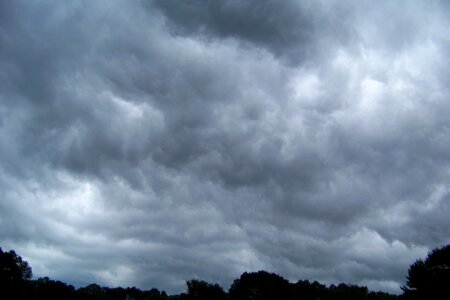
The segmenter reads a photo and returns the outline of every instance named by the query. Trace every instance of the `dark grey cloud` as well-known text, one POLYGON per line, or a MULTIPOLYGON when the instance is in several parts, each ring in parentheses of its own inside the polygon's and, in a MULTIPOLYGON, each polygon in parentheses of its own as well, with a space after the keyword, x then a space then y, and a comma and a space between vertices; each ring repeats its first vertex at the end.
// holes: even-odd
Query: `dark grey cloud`
POLYGON ((337 47, 347 44, 354 34, 353 28, 348 22, 348 17, 352 15, 351 6, 347 3, 332 1, 325 3, 316 3, 309 1, 235 1, 217 2, 200 0, 181 4, 176 1, 154 1, 150 9, 159 8, 165 16, 170 31, 174 34, 184 36, 197 35, 208 40, 237 39, 243 46, 260 47, 269 51, 274 55, 294 64, 301 62, 308 64, 307 60, 315 60, 318 52, 322 52, 323 47, 331 45, 337 47))
POLYGON ((432 248, 448 243, 449 154, 448 53, 450 44, 445 4, 439 2, 299 1, 191 1, 114 2, 84 1, 65 3, 7 1, 0 4, 0 241, 3 248, 13 248, 31 262, 37 277, 46 275, 80 285, 95 281, 106 285, 154 286, 173 292, 182 291, 186 280, 196 277, 228 286, 241 272, 268 269, 291 279, 317 279, 328 283, 349 282, 398 293, 409 265, 432 248))

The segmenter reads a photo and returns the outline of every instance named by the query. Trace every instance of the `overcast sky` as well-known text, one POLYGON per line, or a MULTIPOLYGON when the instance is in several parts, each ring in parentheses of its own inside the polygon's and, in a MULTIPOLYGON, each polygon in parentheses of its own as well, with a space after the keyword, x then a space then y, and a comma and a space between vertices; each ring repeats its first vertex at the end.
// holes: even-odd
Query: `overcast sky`
POLYGON ((0 246, 5 250, 14 249, 32 265, 35 277, 46 276, 79 286, 94 282, 109 286, 135 286, 146 289, 156 287, 175 294, 185 290, 185 281, 194 278, 220 283, 225 289, 244 271, 268 270, 295 282, 299 279, 317 280, 327 284, 345 282, 391 292, 399 292, 410 264, 434 248, 450 242, 450 7, 446 1, 277 1, 273 0, 189 1, 8 1, 0 1, 0 246))

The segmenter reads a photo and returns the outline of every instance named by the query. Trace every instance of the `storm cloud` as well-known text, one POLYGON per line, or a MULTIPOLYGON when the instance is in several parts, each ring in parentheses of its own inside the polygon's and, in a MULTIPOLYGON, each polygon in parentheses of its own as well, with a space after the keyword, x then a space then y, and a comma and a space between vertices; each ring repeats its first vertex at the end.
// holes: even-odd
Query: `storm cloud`
POLYGON ((93 282, 111 286, 157 287, 172 292, 183 291, 186 279, 197 278, 222 284, 225 288, 244 271, 269 270, 292 280, 309 279, 330 283, 349 282, 391 292, 399 292, 409 265, 435 247, 450 243, 450 102, 449 65, 450 41, 449 6, 440 1, 79 1, 64 2, 44 1, 1 1, 0 6, 0 247, 14 249, 32 264, 35 276, 49 276, 78 286, 93 282))

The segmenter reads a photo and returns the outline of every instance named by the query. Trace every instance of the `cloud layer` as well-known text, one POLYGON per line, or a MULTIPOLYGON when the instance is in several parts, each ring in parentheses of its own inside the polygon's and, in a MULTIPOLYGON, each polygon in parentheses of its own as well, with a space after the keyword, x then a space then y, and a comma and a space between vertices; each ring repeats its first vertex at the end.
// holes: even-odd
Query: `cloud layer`
POLYGON ((449 73, 450 27, 446 4, 438 1, 250 1, 198 1, 166 1, 117 2, 83 1, 52 3, 45 1, 4 1, 0 7, 0 246, 14 249, 31 263, 37 276, 47 275, 79 286, 93 281, 108 285, 156 287, 173 292, 183 291, 185 281, 194 277, 227 285, 242 272, 266 269, 290 279, 314 279, 329 283, 350 282, 397 293, 410 264, 433 248, 449 242, 450 215, 450 130, 449 73))

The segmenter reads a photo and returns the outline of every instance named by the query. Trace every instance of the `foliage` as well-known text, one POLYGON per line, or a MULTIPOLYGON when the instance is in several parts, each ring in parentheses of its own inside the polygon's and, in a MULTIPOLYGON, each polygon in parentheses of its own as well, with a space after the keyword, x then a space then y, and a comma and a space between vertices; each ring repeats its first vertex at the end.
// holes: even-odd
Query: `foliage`
POLYGON ((450 245, 432 251, 425 260, 418 260, 409 268, 406 285, 402 287, 405 293, 401 296, 393 295, 382 292, 371 292, 365 287, 348 284, 331 285, 327 286, 316 281, 301 280, 295 283, 291 283, 279 275, 263 271, 244 273, 232 283, 227 294, 219 284, 213 284, 197 279, 186 281, 187 292, 176 295, 169 295, 155 288, 143 291, 135 287, 127 288, 118 287, 114 288, 102 287, 97 284, 93 284, 77 289, 63 282, 50 279, 46 277, 32 280, 32 270, 30 265, 12 250, 4 253, 0 247, 0 299, 11 299, 50 300, 54 299, 75 300, 318 300, 394 300, 399 299, 412 300, 435 299, 450 299, 450 245))
POLYGON ((40 278, 30 283, 29 287, 30 293, 33 296, 30 298, 37 300, 57 300, 61 299, 70 300, 75 299, 75 289, 74 287, 63 282, 59 281, 52 280, 47 277, 43 277, 45 278, 40 278))
POLYGON ((207 300, 211 299, 220 300, 226 300, 226 294, 221 286, 217 284, 211 284, 204 281, 194 279, 187 282, 187 286, 188 290, 187 297, 190 300, 207 300))
POLYGON ((290 284, 287 280, 276 274, 264 271, 260 271, 255 273, 245 273, 240 276, 240 278, 235 280, 230 288, 229 293, 230 299, 234 300, 247 299, 251 300, 282 299, 288 299, 291 289, 290 284))
POLYGON ((299 280, 294 286, 294 299, 310 300, 314 300, 318 298, 321 299, 325 299, 327 295, 327 289, 325 285, 319 283, 319 282, 315 281, 311 283, 310 281, 306 280, 299 280))
POLYGON ((420 259, 410 266, 408 272, 406 286, 402 287, 405 293, 405 297, 408 299, 450 299, 450 244, 441 248, 436 249, 429 253, 425 261, 420 259))
POLYGON ((1 292, 0 299, 2 295, 6 295, 10 296, 13 295, 13 299, 23 299, 29 294, 28 287, 28 282, 32 277, 32 270, 27 261, 24 260, 13 251, 5 252, 0 248, 0 284, 1 292))
POLYGON ((0 278, 1 282, 16 282, 20 281, 29 280, 32 278, 32 270, 31 266, 29 266, 28 262, 24 260, 19 256, 12 250, 8 252, 3 252, 0 247, 0 278))

